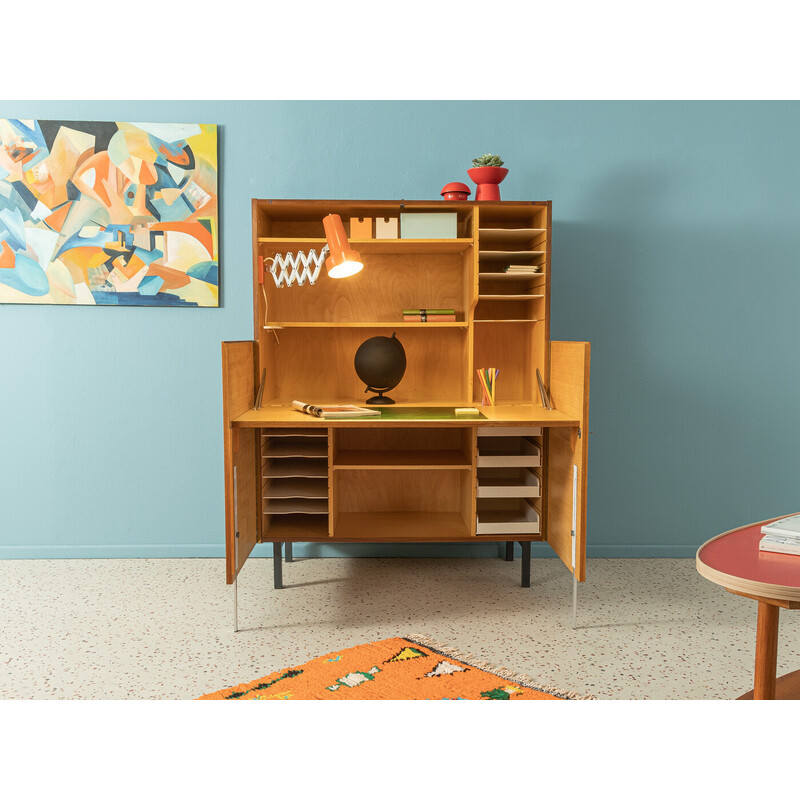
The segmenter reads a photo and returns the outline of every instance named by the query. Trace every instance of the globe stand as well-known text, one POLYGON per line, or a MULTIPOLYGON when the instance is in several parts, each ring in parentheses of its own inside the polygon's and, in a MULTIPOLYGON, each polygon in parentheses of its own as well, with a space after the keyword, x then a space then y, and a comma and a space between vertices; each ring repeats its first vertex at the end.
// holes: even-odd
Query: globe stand
POLYGON ((383 394, 383 390, 379 390, 367 387, 366 391, 378 392, 378 395, 365 400, 367 405, 384 405, 395 404, 395 401, 389 397, 383 394))

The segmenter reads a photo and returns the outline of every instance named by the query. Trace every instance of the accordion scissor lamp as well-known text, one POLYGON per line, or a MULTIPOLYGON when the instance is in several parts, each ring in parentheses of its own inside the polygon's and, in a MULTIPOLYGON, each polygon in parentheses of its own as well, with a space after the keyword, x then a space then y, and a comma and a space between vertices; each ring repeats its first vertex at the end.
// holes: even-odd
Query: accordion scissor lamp
POLYGON ((341 217, 336 214, 329 214, 323 218, 323 226, 327 242, 319 254, 313 249, 306 252, 302 251, 279 254, 265 260, 271 263, 269 269, 277 288, 295 285, 302 286, 307 282, 311 285, 315 284, 324 262, 329 277, 336 279, 353 276, 364 268, 359 253, 350 247, 341 217))

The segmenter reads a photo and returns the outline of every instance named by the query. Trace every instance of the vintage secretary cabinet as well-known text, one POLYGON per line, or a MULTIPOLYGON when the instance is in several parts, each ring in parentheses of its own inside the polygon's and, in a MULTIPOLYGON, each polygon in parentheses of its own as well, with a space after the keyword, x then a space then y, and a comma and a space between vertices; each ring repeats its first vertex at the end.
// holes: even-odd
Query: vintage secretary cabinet
POLYGON ((525 562, 532 541, 547 542, 578 581, 584 581, 590 343, 550 341, 551 202, 488 202, 252 200, 254 339, 222 343, 227 581, 232 584, 257 542, 273 542, 278 586, 281 544, 297 542, 522 542, 525 562), (367 396, 353 366, 354 354, 364 339, 396 332, 408 356, 405 377, 389 394, 398 402, 391 415, 355 420, 323 420, 295 411, 290 402, 363 404, 367 396), (329 213, 339 214, 365 267, 358 275, 334 281, 322 270, 315 285, 277 286, 262 262, 276 255, 324 247, 323 217, 329 213), (374 220, 396 220, 402 213, 455 213, 456 238, 374 238, 374 220), (402 322, 404 308, 454 308, 455 322, 402 322), (477 368, 499 368, 495 406, 482 405, 477 368), (478 406, 481 418, 453 417, 453 407, 478 406), (545 408, 537 379, 538 368, 552 408, 545 408), (416 408, 418 418, 396 419, 401 408, 416 408))

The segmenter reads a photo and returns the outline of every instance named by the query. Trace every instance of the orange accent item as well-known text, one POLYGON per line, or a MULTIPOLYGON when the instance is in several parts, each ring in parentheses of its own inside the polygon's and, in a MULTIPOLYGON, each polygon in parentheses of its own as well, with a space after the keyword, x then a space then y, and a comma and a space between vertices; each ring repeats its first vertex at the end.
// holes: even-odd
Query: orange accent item
POLYGON ((372 239, 372 218, 368 217, 363 218, 355 217, 350 217, 350 237, 356 239, 372 239))
POLYGON ((73 201, 68 201, 57 209, 51 214, 45 218, 45 222, 52 230, 60 232, 69 211, 72 205, 73 201))
POLYGON ((258 256, 258 281, 259 285, 263 285, 264 281, 264 261, 263 256, 258 256))
POLYGON ((0 253, 0 268, 9 269, 13 269, 15 266, 15 253, 11 249, 7 242, 4 239, 1 244, 0 253))
POLYGON ((320 699, 325 700, 411 700, 415 699, 536 700, 593 699, 573 693, 536 685, 525 676, 512 675, 508 670, 497 670, 485 664, 477 664, 471 657, 432 642, 396 637, 353 647, 318 657, 297 667, 281 669, 257 680, 205 695, 199 699, 284 700, 320 699))
POLYGON ((347 277, 354 274, 364 268, 359 253, 350 248, 341 217, 336 214, 329 214, 323 218, 323 225, 328 245, 330 249, 330 255, 325 262, 326 269, 330 277, 335 278, 347 277))

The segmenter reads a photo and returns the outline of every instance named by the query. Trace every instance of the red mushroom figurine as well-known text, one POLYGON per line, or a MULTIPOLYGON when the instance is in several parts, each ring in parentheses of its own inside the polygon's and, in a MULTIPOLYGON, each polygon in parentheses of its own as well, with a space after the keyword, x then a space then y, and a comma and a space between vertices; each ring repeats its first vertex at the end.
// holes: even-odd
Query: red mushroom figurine
POLYGON ((451 182, 444 186, 441 192, 443 199, 449 201, 466 201, 471 191, 469 187, 466 184, 458 182, 451 182))

